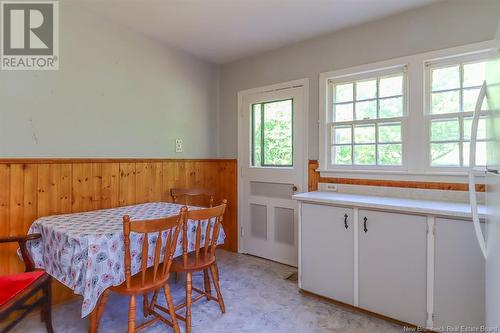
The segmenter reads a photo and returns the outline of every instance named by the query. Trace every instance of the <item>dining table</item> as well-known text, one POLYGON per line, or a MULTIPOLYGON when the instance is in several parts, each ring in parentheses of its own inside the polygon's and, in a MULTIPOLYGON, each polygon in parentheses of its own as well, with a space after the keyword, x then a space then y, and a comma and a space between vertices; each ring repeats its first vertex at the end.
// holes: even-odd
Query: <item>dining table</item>
MULTIPOLYGON (((151 202, 141 204, 76 213, 47 216, 36 219, 29 229, 28 233, 39 233, 43 236, 38 240, 32 241, 27 245, 36 267, 43 269, 54 278, 83 297, 81 312, 82 318, 89 315, 91 322, 95 317, 95 310, 97 302, 107 288, 119 285, 125 281, 124 262, 124 250, 123 216, 128 214, 132 221, 162 218, 177 215, 183 205, 164 202, 151 202)), ((131 238, 132 274, 137 273, 140 269, 143 235, 132 233, 131 238)), ((195 234, 194 221, 188 220, 188 251, 194 251, 195 234)), ((174 257, 182 255, 182 232, 176 247, 174 257)), ((222 227, 216 244, 223 244, 225 237, 222 227)), ((152 265, 154 246, 149 246, 150 252, 147 264, 152 265)), ((157 235, 150 235, 149 240, 150 244, 155 244, 157 235)), ((201 207, 188 206, 188 209, 201 209, 201 207)), ((202 234, 202 240, 206 236, 202 234)))

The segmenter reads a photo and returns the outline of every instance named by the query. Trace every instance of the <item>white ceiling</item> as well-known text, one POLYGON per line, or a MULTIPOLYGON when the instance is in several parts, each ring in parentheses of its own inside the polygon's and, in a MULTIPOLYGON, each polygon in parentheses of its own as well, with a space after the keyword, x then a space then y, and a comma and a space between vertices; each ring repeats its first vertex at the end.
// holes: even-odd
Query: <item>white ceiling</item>
POLYGON ((127 26, 155 39, 215 63, 225 63, 254 54, 266 51, 343 28, 376 19, 430 3, 437 0, 141 0, 80 0, 84 6, 116 22, 127 26))

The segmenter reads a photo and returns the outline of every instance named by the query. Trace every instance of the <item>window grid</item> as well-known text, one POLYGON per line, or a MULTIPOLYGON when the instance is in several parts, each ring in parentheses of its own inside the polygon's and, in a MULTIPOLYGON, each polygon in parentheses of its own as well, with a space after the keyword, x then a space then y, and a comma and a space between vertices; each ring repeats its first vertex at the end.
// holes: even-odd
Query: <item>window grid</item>
MULTIPOLYGON (((429 83, 428 90, 428 102, 429 134, 429 146, 428 150, 430 166, 434 168, 444 167, 445 168, 462 168, 468 166, 469 160, 465 160, 465 152, 464 145, 469 144, 471 140, 464 137, 465 131, 465 120, 473 117, 474 111, 470 110, 465 110, 464 103, 464 96, 465 92, 475 89, 480 89, 481 85, 464 86, 464 68, 466 65, 479 63, 487 61, 483 59, 479 61, 460 62, 439 66, 428 66, 429 83), (452 92, 455 91, 459 92, 459 108, 457 112, 441 113, 432 113, 432 102, 433 94, 437 93, 452 92), (432 90, 433 80, 433 71, 446 68, 458 67, 459 71, 459 84, 458 88, 440 89, 432 90), (435 121, 440 119, 458 120, 459 138, 454 140, 433 140, 432 135, 432 125, 435 121), (432 155, 432 148, 433 144, 458 144, 458 164, 433 164, 432 155)), ((485 138, 476 140, 477 144, 491 142, 491 140, 485 138)))
POLYGON ((404 122, 407 114, 406 109, 406 70, 385 75, 374 76, 364 79, 334 83, 330 81, 331 111, 331 119, 335 120, 329 123, 330 139, 330 149, 328 153, 331 165, 336 166, 347 166, 378 167, 401 168, 403 164, 404 147, 403 140, 404 122), (402 109, 402 116, 396 117, 380 118, 380 100, 395 99, 401 97, 402 109), (380 156, 380 145, 392 145, 400 145, 401 151, 400 164, 382 164, 380 156), (380 79, 402 76, 401 90, 402 94, 397 94, 380 97, 380 79), (375 149, 374 164, 357 164, 355 157, 355 146, 374 146, 375 149), (400 129, 400 140, 394 141, 380 142, 379 131, 380 126, 386 125, 391 124, 399 125, 400 129), (374 128, 374 142, 364 143, 357 143, 355 139, 355 128, 361 125, 372 125, 374 128), (375 101, 376 106, 376 118, 371 118, 357 119, 357 103, 375 101), (375 97, 357 100, 357 83, 362 82, 371 81, 375 79, 375 97), (348 101, 336 102, 336 85, 341 85, 344 84, 352 84, 352 99, 348 101), (352 120, 342 121, 336 121, 336 105, 347 105, 352 103, 352 120), (335 158, 335 151, 336 147, 350 147, 351 152, 350 163, 336 163, 335 158), (351 143, 335 143, 335 128, 350 128, 351 143))
MULTIPOLYGON (((334 143, 331 145, 333 148, 342 146, 351 148, 351 157, 352 165, 366 165, 364 164, 354 164, 355 157, 354 159, 355 146, 364 146, 375 145, 375 156, 377 161, 379 161, 379 145, 401 145, 403 144, 402 140, 403 132, 402 124, 403 118, 399 117, 397 118, 391 118, 382 120, 349 124, 342 123, 342 125, 332 124, 331 127, 331 141, 334 141, 335 133, 335 129, 344 128, 349 128, 351 140, 351 143, 334 143), (375 130, 373 142, 355 142, 355 127, 362 125, 373 125, 375 130), (380 141, 379 130, 380 126, 389 125, 393 125, 400 126, 400 136, 401 140, 380 141)), ((378 162, 372 165, 388 166, 387 164, 383 164, 378 162)), ((346 164, 338 163, 338 165, 350 165, 346 164)))
MULTIPOLYGON (((446 165, 442 164, 432 165, 434 167, 465 167, 469 165, 469 160, 465 159, 465 155, 466 151, 464 146, 471 143, 471 139, 465 137, 465 122, 470 120, 472 122, 473 112, 465 112, 458 114, 453 114, 433 115, 430 124, 431 124, 429 133, 430 139, 430 144, 429 155, 430 161, 432 158, 432 144, 442 144, 451 143, 458 144, 459 150, 459 164, 453 165, 446 165), (455 120, 455 118, 458 122, 459 128, 459 135, 458 139, 454 140, 432 140, 432 122, 439 120, 455 120)), ((483 138, 478 137, 476 141, 478 144, 482 143, 486 143, 494 141, 493 139, 487 137, 483 138)), ((487 118, 483 116, 480 120, 484 120, 487 118)), ((480 166, 482 164, 477 164, 480 166)))

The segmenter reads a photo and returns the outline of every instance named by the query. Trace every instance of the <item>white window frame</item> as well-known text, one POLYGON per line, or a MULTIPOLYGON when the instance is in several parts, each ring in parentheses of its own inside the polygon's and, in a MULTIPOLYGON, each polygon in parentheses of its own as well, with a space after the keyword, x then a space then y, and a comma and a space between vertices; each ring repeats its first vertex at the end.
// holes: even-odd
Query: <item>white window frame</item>
MULTIPOLYGON (((498 50, 492 51, 487 51, 474 54, 453 56, 444 59, 440 59, 433 61, 428 61, 424 64, 425 68, 424 109, 426 126, 427 146, 427 172, 434 172, 432 171, 445 172, 451 170, 457 172, 465 172, 469 169, 464 160, 463 147, 465 142, 470 142, 470 140, 465 140, 463 134, 464 134, 463 127, 465 118, 471 118, 475 111, 461 111, 452 113, 438 114, 431 114, 432 79, 431 74, 432 69, 484 61, 489 60, 500 55, 498 50), (459 143, 459 159, 460 165, 454 166, 431 166, 431 126, 432 120, 439 119, 448 119, 451 118, 459 118, 459 140, 450 140, 450 142, 455 142, 459 143)), ((462 94, 464 89, 462 85, 463 73, 461 67, 460 76, 460 106, 463 106, 462 94)), ((484 142, 489 140, 480 140, 484 142)))
MULTIPOLYGON (((329 169, 336 170, 340 170, 348 168, 352 170, 406 170, 405 148, 405 137, 407 122, 408 107, 407 80, 407 65, 401 65, 388 68, 378 69, 362 73, 358 73, 351 75, 335 77, 328 80, 328 111, 326 116, 327 136, 330 140, 328 143, 326 164, 329 169), (403 114, 401 117, 387 118, 378 118, 363 120, 356 120, 333 122, 334 100, 335 96, 334 89, 334 85, 377 78, 379 77, 395 75, 400 73, 403 74, 403 85, 402 89, 403 109, 403 114), (377 130, 380 123, 401 122, 402 165, 362 165, 354 164, 354 131, 352 131, 351 142, 351 147, 353 147, 352 156, 352 164, 332 164, 332 145, 331 141, 332 135, 332 128, 335 126, 352 126, 366 124, 371 124, 375 125, 375 134, 376 138, 374 143, 377 152, 379 143, 377 130)), ((353 106, 356 102, 356 96, 353 96, 353 106)), ((378 94, 376 100, 379 100, 378 94)))
POLYGON ((318 170, 322 177, 350 177, 370 179, 375 177, 379 179, 429 181, 454 181, 463 182, 467 174, 466 168, 439 168, 430 166, 430 140, 426 109, 427 105, 425 94, 426 80, 426 63, 456 59, 460 57, 480 57, 500 51, 500 40, 491 40, 483 42, 413 55, 379 62, 321 73, 319 79, 319 166, 318 170), (330 105, 333 104, 329 93, 330 81, 362 74, 367 75, 386 70, 403 67, 407 65, 406 82, 406 124, 402 126, 403 158, 403 167, 369 166, 356 166, 352 165, 336 166, 329 165, 330 135, 329 124, 330 105))

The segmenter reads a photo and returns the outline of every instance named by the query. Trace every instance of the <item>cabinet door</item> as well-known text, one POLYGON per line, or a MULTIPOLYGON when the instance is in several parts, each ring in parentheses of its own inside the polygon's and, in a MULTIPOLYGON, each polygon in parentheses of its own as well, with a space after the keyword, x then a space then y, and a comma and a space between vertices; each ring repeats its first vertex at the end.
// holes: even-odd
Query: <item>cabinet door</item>
POLYGON ((485 324, 485 261, 475 236, 472 221, 465 221, 437 218, 435 222, 435 268, 434 299, 434 327, 458 326, 463 325, 471 327, 479 327, 485 324))
POLYGON ((301 217, 301 275, 302 289, 352 305, 354 289, 353 284, 353 209, 330 206, 311 204, 302 204, 301 217), (345 228, 346 215, 348 228, 345 228))
POLYGON ((416 325, 425 326, 426 320, 426 253, 427 217, 363 210, 359 210, 359 306, 373 312, 416 325), (366 219, 366 233, 365 230, 365 217, 366 219))

